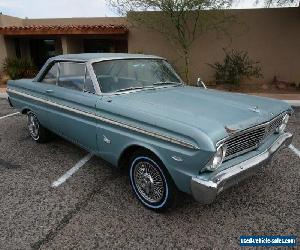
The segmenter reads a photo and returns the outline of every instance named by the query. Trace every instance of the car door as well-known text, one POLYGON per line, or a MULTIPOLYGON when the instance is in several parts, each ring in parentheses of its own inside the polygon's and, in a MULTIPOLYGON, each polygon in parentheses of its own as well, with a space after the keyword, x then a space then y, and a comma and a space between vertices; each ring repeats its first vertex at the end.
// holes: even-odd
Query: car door
POLYGON ((27 83, 19 86, 23 89, 21 90, 33 97, 30 98, 30 102, 25 102, 26 107, 33 111, 37 116, 40 122, 44 127, 49 128, 49 114, 50 108, 46 101, 49 101, 49 96, 47 90, 52 88, 55 84, 56 85, 58 69, 56 64, 50 64, 44 72, 42 80, 36 81, 27 81, 27 83))
POLYGON ((57 84, 52 86, 46 90, 48 94, 51 98, 52 106, 49 117, 49 125, 54 132, 83 147, 90 151, 94 152, 97 150, 96 133, 97 120, 93 116, 95 113, 96 102, 99 97, 95 93, 92 82, 88 74, 85 63, 71 62, 58 62, 58 75, 57 84))

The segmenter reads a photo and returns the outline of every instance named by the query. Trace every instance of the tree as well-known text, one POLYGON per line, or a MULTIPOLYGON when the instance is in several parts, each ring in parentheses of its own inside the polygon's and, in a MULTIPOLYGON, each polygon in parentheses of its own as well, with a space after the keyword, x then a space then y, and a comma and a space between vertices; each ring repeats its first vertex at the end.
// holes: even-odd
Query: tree
POLYGON ((150 28, 159 32, 166 36, 168 40, 172 43, 178 53, 184 60, 184 75, 187 83, 190 83, 190 66, 191 48, 196 39, 206 32, 213 30, 226 33, 226 24, 234 19, 234 17, 223 11, 231 6, 231 0, 108 0, 111 6, 117 9, 118 13, 122 15, 127 15, 129 21, 133 24, 142 25, 145 27, 150 28))

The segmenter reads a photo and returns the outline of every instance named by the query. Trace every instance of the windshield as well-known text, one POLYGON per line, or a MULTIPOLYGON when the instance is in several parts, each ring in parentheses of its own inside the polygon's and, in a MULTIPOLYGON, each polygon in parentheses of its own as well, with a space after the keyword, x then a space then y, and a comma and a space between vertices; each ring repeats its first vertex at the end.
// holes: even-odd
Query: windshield
POLYGON ((181 85, 182 83, 180 79, 176 74, 174 70, 165 60, 157 59, 123 59, 119 60, 104 61, 93 63, 93 67, 99 84, 102 92, 105 93, 121 92, 125 91, 138 89, 151 88, 160 86, 175 85, 181 85))

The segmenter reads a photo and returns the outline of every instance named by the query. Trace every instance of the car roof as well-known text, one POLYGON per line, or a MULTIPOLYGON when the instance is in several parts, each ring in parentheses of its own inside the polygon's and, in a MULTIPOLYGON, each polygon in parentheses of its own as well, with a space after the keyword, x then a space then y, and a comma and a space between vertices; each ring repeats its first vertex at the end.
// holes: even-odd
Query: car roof
POLYGON ((139 54, 117 53, 80 53, 78 54, 65 54, 56 56, 49 59, 48 60, 42 68, 34 79, 34 81, 38 81, 51 64, 56 61, 70 61, 85 62, 89 62, 105 60, 129 59, 160 59, 164 60, 166 59, 158 56, 150 55, 139 54))
POLYGON ((82 61, 107 60, 112 59, 110 60, 117 59, 132 59, 136 58, 149 59, 149 58, 156 59, 164 59, 162 58, 157 56, 140 54, 136 54, 118 53, 83 53, 79 54, 66 54, 57 56, 50 58, 53 60, 71 60, 82 61))

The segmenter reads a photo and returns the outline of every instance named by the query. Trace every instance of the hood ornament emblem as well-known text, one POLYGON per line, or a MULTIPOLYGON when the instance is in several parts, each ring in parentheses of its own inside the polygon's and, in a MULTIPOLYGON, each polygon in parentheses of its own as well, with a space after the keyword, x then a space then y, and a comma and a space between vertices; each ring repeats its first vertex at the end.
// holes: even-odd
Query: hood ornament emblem
POLYGON ((232 134, 238 131, 238 129, 233 129, 226 126, 225 125, 225 129, 228 134, 232 134))
POLYGON ((250 108, 248 109, 256 113, 260 113, 261 112, 259 108, 256 106, 254 108, 250 108))

